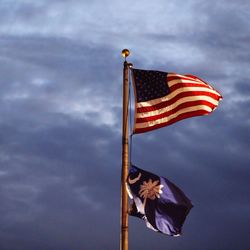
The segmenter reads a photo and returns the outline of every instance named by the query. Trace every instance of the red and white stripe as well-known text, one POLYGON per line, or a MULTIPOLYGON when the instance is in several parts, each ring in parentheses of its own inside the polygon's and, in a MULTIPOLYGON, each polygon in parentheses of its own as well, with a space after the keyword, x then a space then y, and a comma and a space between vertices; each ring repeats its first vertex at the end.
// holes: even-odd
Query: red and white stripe
POLYGON ((134 133, 141 133, 169 125, 181 120, 195 116, 206 115, 213 111, 218 105, 219 101, 222 97, 216 90, 200 79, 191 75, 181 75, 168 72, 166 80, 170 89, 170 93, 163 97, 144 102, 136 103, 135 112, 135 118, 134 133))

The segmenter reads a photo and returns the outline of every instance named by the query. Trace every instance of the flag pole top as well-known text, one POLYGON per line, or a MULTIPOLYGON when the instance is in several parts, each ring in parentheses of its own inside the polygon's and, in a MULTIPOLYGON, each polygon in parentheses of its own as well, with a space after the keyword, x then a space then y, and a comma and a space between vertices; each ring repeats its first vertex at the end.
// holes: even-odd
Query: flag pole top
POLYGON ((125 58, 125 60, 126 62, 126 59, 130 54, 130 51, 127 49, 123 49, 121 54, 123 55, 121 56, 125 58))

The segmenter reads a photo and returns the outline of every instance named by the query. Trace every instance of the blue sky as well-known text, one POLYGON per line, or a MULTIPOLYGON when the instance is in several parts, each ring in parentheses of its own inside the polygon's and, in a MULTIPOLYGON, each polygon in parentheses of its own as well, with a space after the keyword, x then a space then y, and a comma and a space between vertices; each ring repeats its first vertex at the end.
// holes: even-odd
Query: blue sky
POLYGON ((174 238, 155 233, 146 228, 143 222, 134 218, 129 218, 129 249, 219 250, 250 249, 249 229, 250 187, 249 181, 250 171, 250 78, 248 74, 250 63, 250 40, 249 1, 212 0, 166 1, 125 1, 29 0, 0 0, 0 201, 0 249, 7 250, 110 250, 119 248, 119 208, 121 156, 121 104, 123 60, 120 53, 123 48, 130 48, 131 54, 128 59, 137 68, 159 70, 197 75, 208 82, 222 94, 224 98, 214 113, 208 116, 188 119, 162 129, 134 136, 133 151, 133 162, 140 167, 168 178, 179 186, 193 202, 194 206, 184 225, 182 237, 174 238))

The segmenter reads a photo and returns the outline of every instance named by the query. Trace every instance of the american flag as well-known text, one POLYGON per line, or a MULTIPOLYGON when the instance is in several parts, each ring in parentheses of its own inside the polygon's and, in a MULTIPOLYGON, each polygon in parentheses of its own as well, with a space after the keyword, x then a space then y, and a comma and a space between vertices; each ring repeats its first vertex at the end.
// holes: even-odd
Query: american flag
POLYGON ((135 106, 135 116, 134 133, 142 133, 172 124, 183 119, 197 116, 206 115, 213 111, 218 105, 219 101, 222 97, 219 92, 218 92, 204 81, 197 77, 192 75, 183 75, 158 71, 135 69, 133 67, 132 71, 136 105, 135 106))

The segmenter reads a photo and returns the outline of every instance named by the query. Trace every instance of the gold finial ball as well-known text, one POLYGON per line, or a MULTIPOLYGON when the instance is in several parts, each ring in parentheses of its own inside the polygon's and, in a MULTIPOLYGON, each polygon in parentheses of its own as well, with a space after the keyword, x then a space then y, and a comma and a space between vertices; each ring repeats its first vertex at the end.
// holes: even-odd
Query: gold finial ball
POLYGON ((130 52, 128 49, 123 49, 122 52, 122 56, 125 58, 129 56, 130 52))

